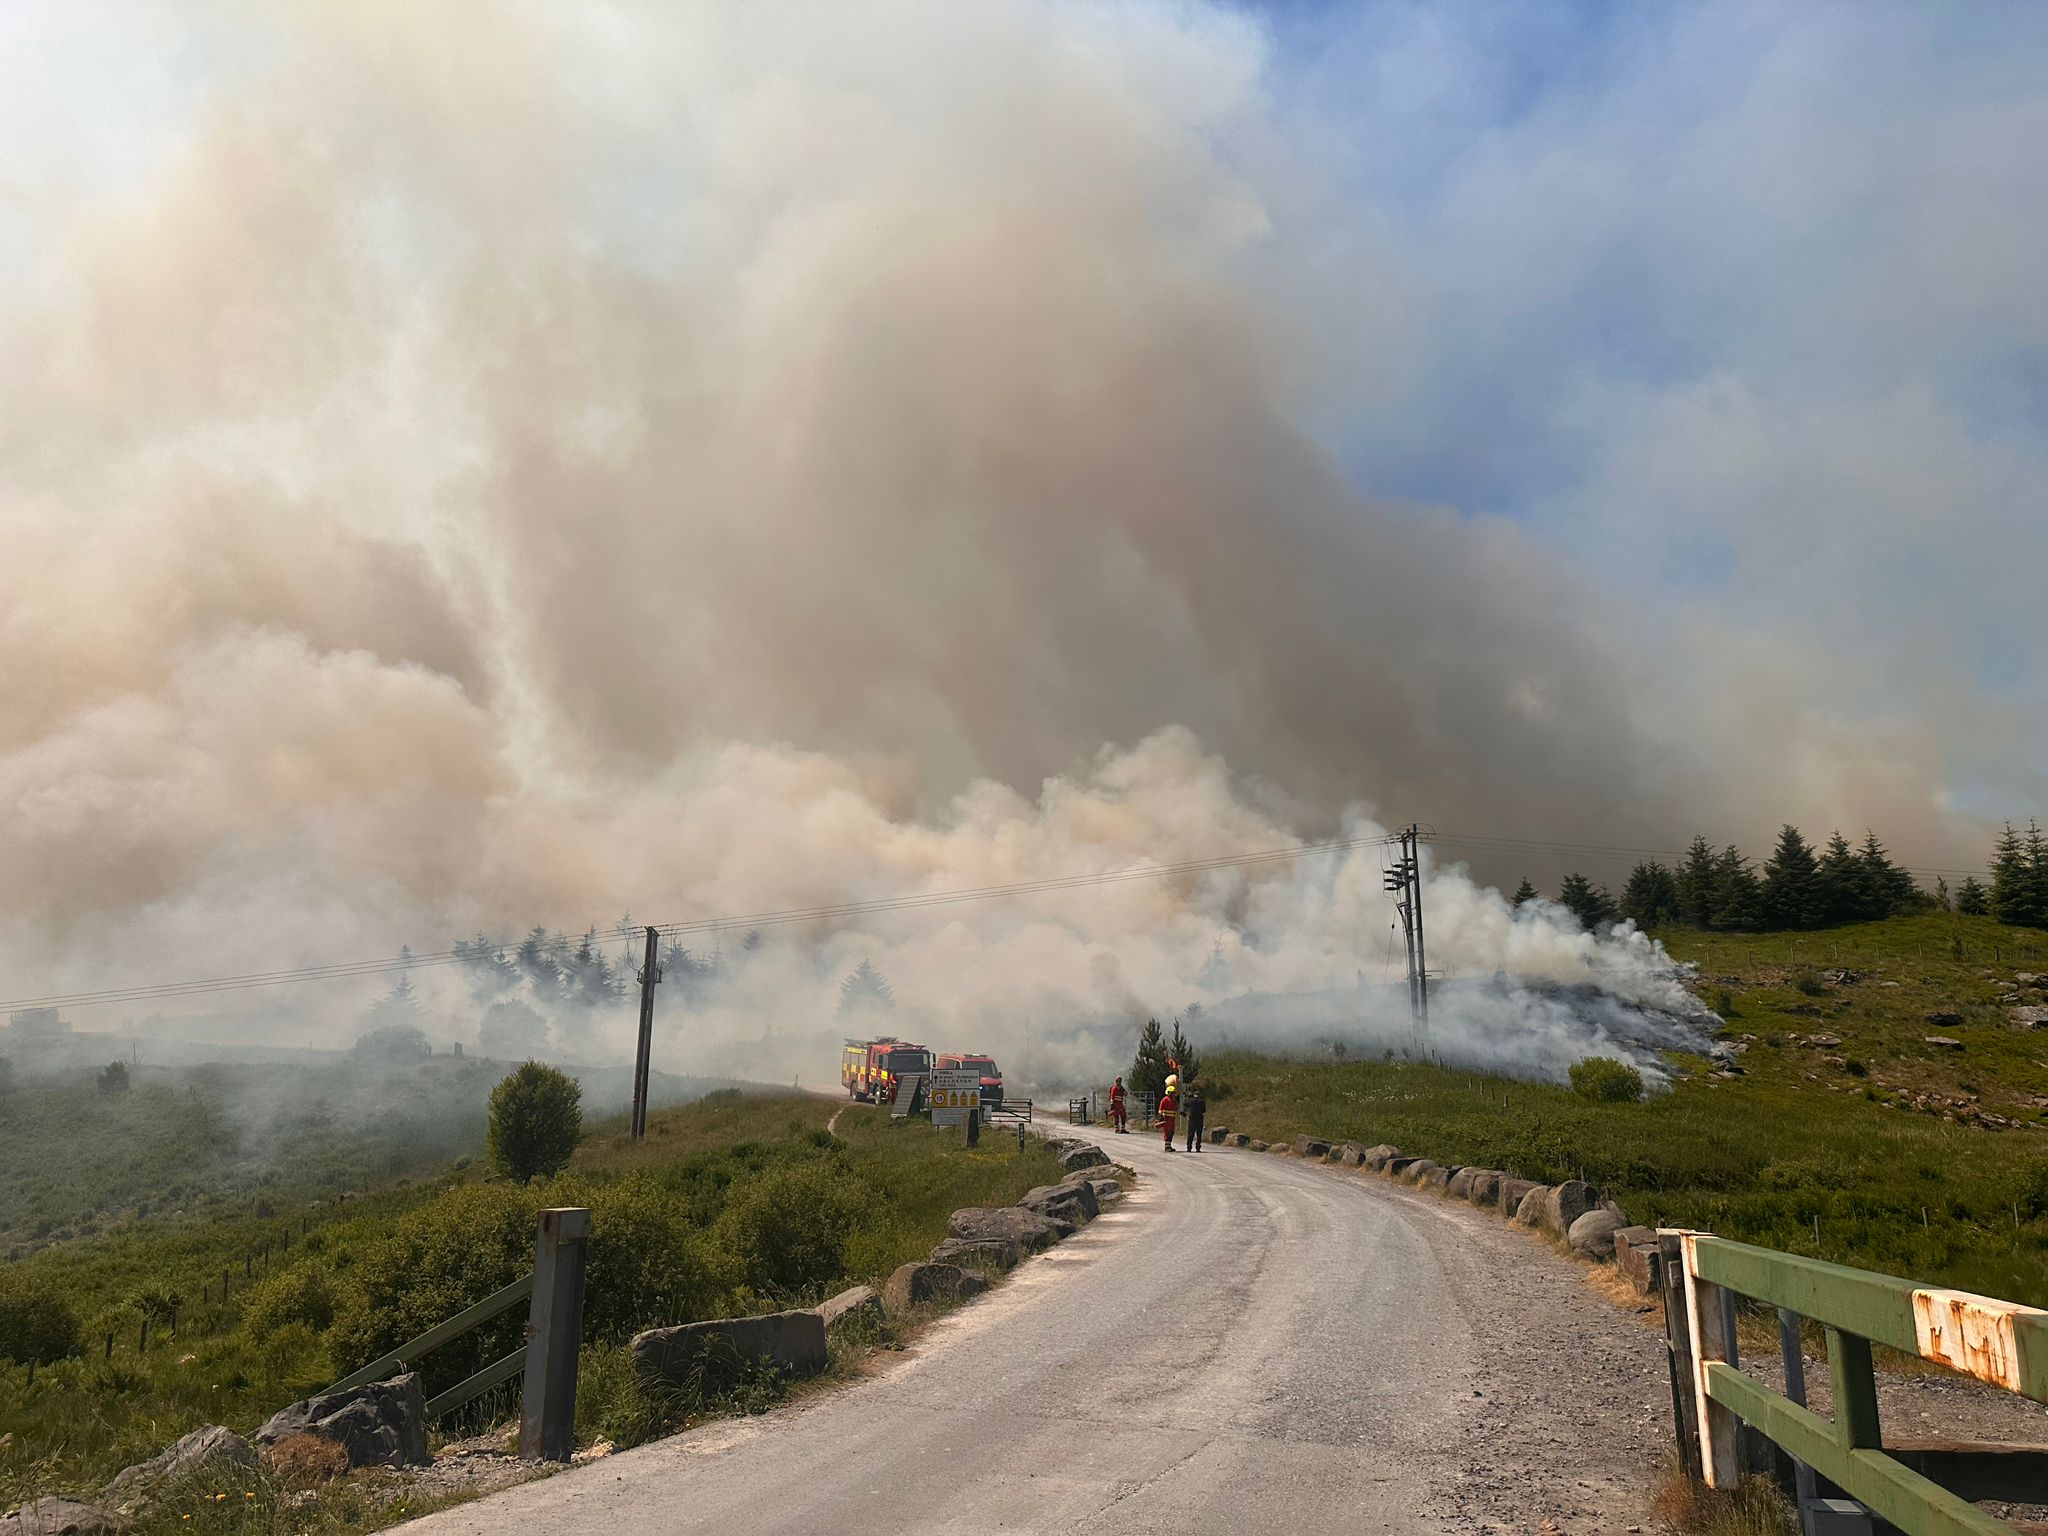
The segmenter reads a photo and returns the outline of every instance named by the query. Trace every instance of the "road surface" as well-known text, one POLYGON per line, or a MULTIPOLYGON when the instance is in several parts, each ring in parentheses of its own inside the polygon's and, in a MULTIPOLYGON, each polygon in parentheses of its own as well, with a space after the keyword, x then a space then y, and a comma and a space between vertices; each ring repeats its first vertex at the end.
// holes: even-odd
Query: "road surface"
POLYGON ((1496 1218, 1362 1174, 1244 1150, 1163 1154, 1155 1134, 1090 1132, 1142 1175, 1134 1194, 989 1294, 944 1319, 874 1375, 763 1417, 718 1422, 409 1524, 410 1536, 527 1536, 536 1531, 783 1533, 895 1536, 903 1532, 1623 1532, 1639 1527, 1667 1429, 1669 1399, 1659 1337, 1639 1318, 1590 1292, 1584 1271, 1496 1218))

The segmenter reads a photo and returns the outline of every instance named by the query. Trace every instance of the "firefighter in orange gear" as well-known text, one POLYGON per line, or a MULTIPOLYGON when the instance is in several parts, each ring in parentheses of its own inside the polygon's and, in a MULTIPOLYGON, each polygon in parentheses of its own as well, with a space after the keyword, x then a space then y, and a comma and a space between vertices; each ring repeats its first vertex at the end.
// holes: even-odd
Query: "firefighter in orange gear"
POLYGON ((1109 1094, 1109 1108, 1111 1123, 1117 1133, 1127 1133, 1127 1092, 1122 1077, 1118 1075, 1109 1094))
POLYGON ((1169 1075, 1165 1082, 1165 1090, 1158 1104, 1158 1116, 1163 1128, 1165 1151, 1175 1152, 1174 1139, 1175 1126, 1178 1112, 1178 1075, 1169 1075))

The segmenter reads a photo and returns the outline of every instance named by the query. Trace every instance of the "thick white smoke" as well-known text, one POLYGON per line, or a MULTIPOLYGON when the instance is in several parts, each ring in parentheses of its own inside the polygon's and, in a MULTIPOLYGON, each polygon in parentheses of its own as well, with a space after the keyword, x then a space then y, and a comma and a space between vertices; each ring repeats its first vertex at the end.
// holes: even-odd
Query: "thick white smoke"
MULTIPOLYGON (((165 9, 121 36, 109 78, 159 47, 177 60, 179 90, 138 100, 96 81, 97 151, 14 145, 0 246, 10 280, 0 316, 0 993, 251 971, 635 917, 667 921, 1272 847, 1365 820, 1356 803, 1488 831, 1633 839, 1818 812, 1906 839, 1941 827, 1939 743, 1811 713, 1779 654, 1769 692, 1742 669, 1652 661, 1610 639, 1616 608, 1513 526, 1368 500, 1294 424, 1318 341, 1273 293, 1296 259, 1271 210, 1306 196, 1265 111, 1261 33, 1230 9, 1168 5, 877 4, 165 9), (1732 678, 1743 702, 1677 685, 1678 676, 1732 678)), ((842 967, 871 952, 936 1031, 1017 1041, 1060 1016, 1173 1008, 1218 945, 1233 990, 1344 985, 1385 948, 1376 862, 1364 855, 1275 874, 1128 885, 804 935, 691 1026, 706 1043, 814 1030, 842 967)), ((1654 989, 1665 968, 1629 940, 1599 946, 1440 871, 1430 891, 1440 966, 1654 989)), ((329 1039, 360 1011, 360 997, 299 1013, 305 1036, 329 1039)))

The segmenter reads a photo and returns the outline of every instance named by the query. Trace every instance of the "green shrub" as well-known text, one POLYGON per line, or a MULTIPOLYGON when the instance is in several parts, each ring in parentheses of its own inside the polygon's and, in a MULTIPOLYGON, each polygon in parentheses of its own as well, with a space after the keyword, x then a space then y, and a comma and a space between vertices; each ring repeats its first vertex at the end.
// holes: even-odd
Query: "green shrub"
POLYGON ((717 1227, 718 1243, 743 1284, 763 1293, 787 1297, 838 1279, 844 1273, 846 1248, 862 1210, 861 1187, 840 1170, 822 1161, 776 1167, 740 1185, 733 1192, 717 1227))
POLYGON ((1633 1102, 1641 1098, 1643 1087, 1641 1075, 1636 1068, 1616 1059, 1603 1057, 1589 1057, 1573 1065, 1569 1072, 1571 1087, 1580 1096, 1596 1102, 1633 1102))
POLYGON ((1792 984, 1796 990, 1806 996, 1813 997, 1825 996, 1827 989, 1826 984, 1817 976, 1810 972, 1802 972, 1794 978, 1792 984))
POLYGON ((646 1327, 699 1319, 713 1312, 723 1285, 705 1237, 693 1229, 682 1197, 648 1174, 632 1174, 613 1182, 591 1185, 557 1184, 550 1195, 554 1203, 587 1205, 592 1212, 584 1321, 586 1339, 617 1342, 646 1327))
POLYGON ((78 1318, 67 1301, 50 1290, 23 1290, 0 1294, 0 1356, 18 1364, 48 1365, 78 1353, 82 1344, 78 1318))
POLYGON ((524 1182, 538 1176, 551 1176, 566 1166, 581 1138, 580 1085, 562 1071, 529 1060, 500 1082, 490 1095, 487 1145, 494 1164, 507 1176, 524 1182))
POLYGON ((305 1262, 265 1277, 247 1293, 242 1310, 243 1327, 258 1340, 288 1325, 301 1325, 317 1333, 325 1332, 334 1322, 339 1300, 332 1273, 324 1263, 305 1262))

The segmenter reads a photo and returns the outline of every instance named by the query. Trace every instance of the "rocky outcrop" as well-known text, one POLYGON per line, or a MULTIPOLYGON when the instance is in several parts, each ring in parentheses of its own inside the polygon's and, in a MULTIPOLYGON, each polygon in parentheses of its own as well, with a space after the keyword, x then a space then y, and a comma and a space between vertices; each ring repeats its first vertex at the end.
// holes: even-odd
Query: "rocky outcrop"
POLYGON ((265 1448, 297 1434, 311 1434, 342 1445, 351 1468, 376 1465, 409 1466, 428 1464, 424 1398, 418 1375, 409 1372, 395 1378, 301 1400, 273 1415, 258 1431, 255 1444, 265 1448))
POLYGON ((1040 1251, 1071 1232, 1074 1226, 1036 1212, 1012 1207, 967 1208, 953 1212, 948 1219, 948 1234, 953 1237, 976 1241, 994 1240, 1014 1243, 1028 1251, 1040 1251))
POLYGON ((915 1306, 964 1299, 987 1289, 989 1283, 983 1276, 950 1263, 906 1263, 891 1274, 881 1291, 884 1311, 891 1316, 901 1316, 915 1306))
POLYGON ((1627 1225, 1626 1218, 1606 1208, 1594 1208, 1582 1214, 1571 1223, 1566 1234, 1568 1245, 1575 1254, 1592 1260, 1611 1260, 1615 1252, 1615 1234, 1627 1225))
POLYGON ((832 1297, 815 1309, 828 1329, 840 1320, 855 1316, 867 1316, 879 1322, 883 1314, 879 1295, 873 1288, 863 1285, 851 1288, 832 1297))
POLYGON ((749 1370, 767 1366, 792 1377, 814 1376, 830 1365, 825 1321, 819 1310, 803 1309, 749 1317, 710 1320, 644 1331, 631 1340, 629 1348, 636 1372, 645 1381, 676 1386, 721 1384, 741 1378, 749 1370))
POLYGON ((100 1497, 110 1507, 133 1509, 155 1497, 158 1492, 190 1477, 253 1468, 258 1464, 258 1452, 247 1440, 223 1426, 209 1425, 189 1432, 151 1460, 126 1467, 110 1481, 100 1497))
POLYGON ((0 1519, 0 1536, 106 1536, 127 1530, 132 1522, 116 1513, 71 1499, 50 1497, 31 1500, 14 1514, 0 1519))

